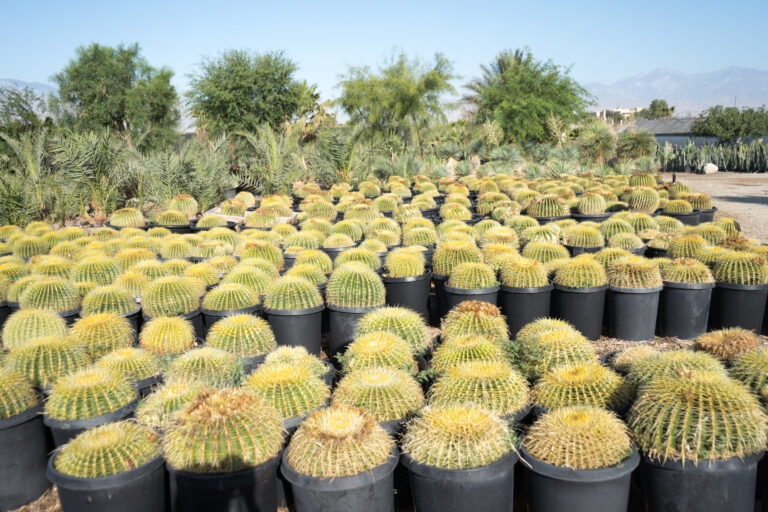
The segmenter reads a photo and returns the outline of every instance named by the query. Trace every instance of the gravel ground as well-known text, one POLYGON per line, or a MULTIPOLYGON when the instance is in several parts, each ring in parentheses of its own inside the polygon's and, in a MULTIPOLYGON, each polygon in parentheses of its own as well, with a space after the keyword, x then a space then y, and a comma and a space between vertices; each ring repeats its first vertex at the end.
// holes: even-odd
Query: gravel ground
MULTIPOLYGON (((768 241, 768 174, 737 173, 721 172, 713 175, 705 175, 681 173, 677 173, 677 180, 690 186, 697 192, 703 192, 709 194, 713 199, 714 206, 718 208, 715 218, 728 217, 733 218, 741 224, 744 235, 751 238, 756 238, 764 242, 768 241)), ((662 173, 666 182, 672 180, 672 173, 662 173)))

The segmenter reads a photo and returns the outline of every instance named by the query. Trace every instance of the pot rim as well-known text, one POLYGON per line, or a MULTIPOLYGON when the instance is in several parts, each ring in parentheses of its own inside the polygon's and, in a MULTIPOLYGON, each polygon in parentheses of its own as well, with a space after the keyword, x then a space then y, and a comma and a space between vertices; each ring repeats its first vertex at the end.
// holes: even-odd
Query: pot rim
POLYGON ((224 477, 235 477, 248 474, 261 467, 272 464, 277 464, 282 454, 278 453, 260 464, 235 471, 229 472, 207 473, 195 473, 187 471, 175 469, 166 462, 167 471, 175 475, 180 475, 189 480, 209 481, 221 479, 224 477))
POLYGON ((663 285, 651 288, 628 288, 609 285, 609 290, 615 293, 634 294, 647 294, 658 293, 663 289, 663 285))
POLYGON ((96 427, 111 421, 116 421, 130 416, 134 411, 138 402, 138 392, 136 392, 134 399, 127 404, 119 408, 104 414, 88 418, 78 419, 59 419, 53 418, 44 413, 43 418, 44 424, 52 429, 69 430, 87 429, 96 427))
POLYGON ((402 283, 423 281, 431 278, 433 274, 429 271, 425 271, 422 275, 417 276, 397 277, 390 277, 382 276, 381 279, 385 284, 390 283, 402 283))
POLYGON ((682 283, 676 282, 664 281, 663 283, 664 288, 681 289, 700 290, 711 289, 715 287, 715 283, 682 283))
POLYGON ((0 419, 0 431, 7 429, 12 428, 35 419, 41 414, 44 405, 44 401, 41 397, 37 404, 20 413, 6 418, 0 419))
POLYGON ((764 455, 766 451, 762 451, 745 457, 732 457, 724 459, 704 459, 695 464, 690 460, 674 460, 670 459, 662 460, 651 457, 645 454, 642 455, 642 460, 644 464, 648 464, 659 468, 676 471, 698 472, 702 472, 736 470, 752 464, 756 464, 764 455))
POLYGON ((617 464, 608 467, 595 469, 576 469, 557 466, 541 461, 529 453, 524 446, 520 447, 521 458, 527 465, 529 470, 539 475, 561 481, 591 483, 603 482, 618 479, 630 474, 638 467, 641 458, 637 448, 633 446, 633 453, 617 464))
POLYGON ((273 309, 265 307, 261 310, 265 313, 269 315, 280 316, 300 316, 312 314, 317 313, 325 309, 325 304, 320 304, 320 305, 308 308, 296 309, 273 309))
POLYGON ((400 457, 398 448, 394 445, 390 455, 382 464, 367 471, 354 475, 331 478, 315 477, 301 474, 291 468, 286 459, 287 450, 283 452, 280 471, 284 478, 292 485, 297 485, 302 488, 313 491, 341 491, 358 489, 382 480, 394 472, 400 457))
POLYGON ((500 284, 493 287, 477 289, 464 289, 452 287, 446 284, 445 283, 444 288, 447 293, 451 293, 457 295, 482 295, 494 293, 500 291, 500 284))
POLYGON ((750 291, 754 291, 763 290, 768 288, 768 284, 749 285, 729 283, 723 282, 716 282, 715 285, 719 288, 739 290, 750 291))
POLYGON ((555 283, 553 283, 554 290, 557 290, 572 293, 596 293, 602 291, 608 290, 608 283, 602 285, 590 287, 574 287, 566 286, 555 283))
POLYGON ((256 304, 256 305, 244 308, 237 309, 231 310, 209 310, 202 307, 201 312, 204 315, 216 317, 226 317, 233 316, 241 314, 248 314, 258 312, 261 308, 261 304, 256 304))
POLYGON ((513 449, 498 460, 486 465, 472 468, 457 469, 441 468, 419 462, 414 459, 407 453, 403 452, 400 457, 400 462, 408 471, 418 475, 441 480, 456 480, 460 479, 466 482, 478 481, 482 481, 486 479, 489 473, 500 467, 508 464, 513 467, 520 458, 519 454, 513 449))
POLYGON ((95 491, 109 489, 131 483, 145 477, 166 463, 160 453, 149 461, 128 471, 107 476, 90 478, 82 478, 64 474, 55 469, 54 464, 55 458, 59 455, 60 449, 57 449, 48 459, 46 475, 50 482, 65 489, 75 491, 95 491))
POLYGON ((357 314, 366 313, 385 306, 383 304, 379 306, 357 307, 347 307, 334 305, 329 303, 326 307, 331 311, 346 313, 355 313, 357 314))
POLYGON ((504 285, 500 285, 500 291, 508 293, 524 294, 543 293, 551 291, 555 287, 550 283, 546 285, 541 287, 532 287, 524 288, 512 287, 504 285))

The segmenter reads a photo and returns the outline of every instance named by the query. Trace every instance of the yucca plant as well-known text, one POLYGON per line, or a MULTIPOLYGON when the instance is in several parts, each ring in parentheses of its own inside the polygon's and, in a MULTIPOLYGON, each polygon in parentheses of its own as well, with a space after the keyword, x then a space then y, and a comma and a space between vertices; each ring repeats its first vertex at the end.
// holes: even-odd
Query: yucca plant
POLYGON ((472 403, 502 415, 511 415, 526 409, 529 402, 529 391, 527 382, 520 373, 505 362, 495 361, 469 361, 451 366, 442 373, 430 389, 428 397, 430 404, 440 406, 452 404, 472 403))
POLYGON ((634 387, 617 374, 604 366, 593 361, 588 363, 573 365, 559 366, 542 375, 532 390, 532 399, 534 403, 548 410, 571 406, 596 406, 617 411, 629 405, 633 397, 634 387))
POLYGON ((275 363, 261 366, 249 377, 243 387, 261 398, 270 405, 276 408, 281 417, 285 419, 305 415, 325 404, 330 394, 329 389, 320 377, 314 374, 306 367, 288 363, 275 363))
POLYGON ((95 367, 107 369, 117 372, 133 383, 134 383, 160 375, 164 369, 164 363, 161 357, 139 348, 127 347, 129 348, 120 348, 106 354, 95 362, 95 367))
POLYGON ((380 422, 386 422, 404 419, 412 415, 424 405, 424 396, 420 385, 409 373, 390 367, 372 367, 359 369, 348 373, 342 378, 333 394, 332 403, 361 408, 380 422))
POLYGON ((115 350, 129 348, 134 344, 135 333, 130 323, 124 318, 113 313, 97 313, 80 319, 73 324, 70 333, 70 338, 84 347, 92 359, 97 359, 115 350))
POLYGON ((409 423, 402 441, 402 449, 405 454, 418 463, 445 469, 465 469, 486 466, 500 460, 514 450, 516 439, 508 424, 497 415, 474 404, 457 404, 442 407, 436 406, 428 406, 422 409, 417 417, 409 423))
POLYGON ((45 412, 47 416, 56 420, 80 420, 103 415, 126 406, 136 400, 137 393, 132 384, 120 374, 111 370, 100 368, 90 368, 75 372, 60 378, 53 386, 45 406, 45 412))
POLYGON ((183 353, 194 347, 196 340, 194 328, 191 322, 180 317, 156 317, 144 324, 139 337, 139 347, 161 356, 175 356, 183 353))
POLYGON ((180 355, 171 362, 166 374, 169 380, 188 380, 201 382, 207 386, 217 388, 226 388, 239 385, 243 375, 243 365, 239 357, 229 352, 212 347, 207 346, 187 351, 180 355))
POLYGON ((67 326, 64 320, 54 312, 47 310, 26 309, 16 311, 7 318, 2 330, 2 344, 4 348, 9 350, 20 347, 34 340, 51 337, 61 338, 67 336, 67 326))
POLYGON ((198 474, 234 472, 261 464, 277 456, 283 445, 282 421, 277 410, 252 393, 241 389, 224 389, 202 392, 176 414, 174 423, 167 428, 163 441, 163 453, 168 465, 174 469, 198 474))

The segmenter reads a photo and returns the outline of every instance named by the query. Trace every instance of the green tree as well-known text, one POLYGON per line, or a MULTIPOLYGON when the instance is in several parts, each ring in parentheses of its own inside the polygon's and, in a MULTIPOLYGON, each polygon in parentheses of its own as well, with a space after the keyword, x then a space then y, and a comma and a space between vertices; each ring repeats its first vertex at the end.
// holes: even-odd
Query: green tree
POLYGON ((675 107, 670 107, 665 99, 653 99, 648 107, 639 111, 636 117, 639 119, 663 119, 671 117, 674 113, 675 107))
POLYGON ((197 124, 217 134, 237 131, 256 132, 265 122, 275 129, 280 129, 285 122, 312 111, 316 108, 319 97, 315 86, 294 78, 298 66, 282 52, 273 52, 261 54, 240 50, 228 50, 217 57, 204 59, 196 73, 190 75, 190 89, 186 94, 192 113, 197 119, 197 124))
POLYGON ((471 92, 464 100, 477 108, 477 120, 483 122, 493 118, 500 124, 507 138, 519 141, 527 140, 544 141, 551 139, 546 124, 549 116, 555 116, 565 123, 573 122, 581 116, 589 102, 590 97, 585 89, 569 76, 569 68, 564 68, 549 61, 537 61, 527 49, 501 52, 491 64, 481 66, 482 75, 464 86, 471 92))
POLYGON ((90 131, 99 131, 104 127, 120 133, 131 146, 155 147, 172 143, 176 137, 176 127, 179 121, 178 96, 171 82, 173 72, 166 68, 154 68, 142 56, 138 43, 126 46, 121 44, 115 48, 94 43, 86 47, 79 47, 76 51, 76 57, 59 73, 52 77, 59 87, 59 101, 76 113, 75 128, 90 131))
POLYGON ((764 106, 756 109, 750 108, 725 107, 718 105, 703 112, 698 116, 692 126, 693 133, 700 136, 707 136, 718 137, 721 141, 730 142, 750 137, 764 136, 768 134, 768 111, 764 106))
POLYGON ((450 81, 456 77, 452 73, 452 64, 440 54, 435 55, 432 63, 426 63, 418 59, 409 60, 403 52, 391 56, 375 73, 368 67, 350 67, 340 80, 341 96, 335 101, 349 116, 352 123, 364 125, 369 135, 396 136, 407 142, 413 140, 419 130, 426 128, 432 121, 445 118, 440 97, 445 93, 455 91, 450 81))

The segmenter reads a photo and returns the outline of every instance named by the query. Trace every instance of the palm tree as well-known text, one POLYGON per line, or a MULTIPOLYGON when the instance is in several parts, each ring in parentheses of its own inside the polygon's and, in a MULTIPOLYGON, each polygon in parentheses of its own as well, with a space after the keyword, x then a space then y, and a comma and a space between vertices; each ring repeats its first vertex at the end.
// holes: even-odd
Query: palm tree
POLYGON ((356 125, 349 131, 338 129, 330 129, 319 133, 316 143, 316 149, 337 174, 337 178, 343 182, 349 183, 356 170, 360 167, 361 161, 358 154, 361 147, 361 139, 364 132, 362 125, 356 125))
POLYGON ((612 157, 614 150, 614 137, 612 132, 603 122, 595 121, 588 124, 582 128, 579 134, 577 142, 583 154, 591 159, 598 164, 604 163, 612 157))
POLYGON ((486 89, 497 82, 507 70, 515 66, 536 67, 540 65, 534 59, 530 51, 526 49, 517 49, 513 51, 505 50, 499 53, 490 65, 481 64, 481 76, 469 82, 465 86, 472 94, 465 96, 462 100, 479 107, 479 100, 486 89))
POLYGON ((654 135, 649 130, 627 130, 618 135, 616 153, 618 158, 637 158, 651 155, 655 152, 656 144, 654 135))
POLYGON ((246 184, 264 193, 289 192, 291 187, 291 176, 296 174, 296 171, 303 167, 303 163, 301 159, 298 133, 302 128, 298 125, 290 125, 280 132, 273 131, 268 123, 264 123, 258 127, 254 133, 241 131, 234 132, 245 141, 250 152, 243 160, 245 164, 243 171, 243 177, 246 184))
MULTIPOLYGON (((15 170, 12 174, 16 177, 22 179, 27 196, 25 200, 33 209, 37 217, 42 218, 48 213, 56 196, 52 181, 54 177, 51 171, 51 167, 47 157, 49 140, 47 130, 43 128, 31 134, 23 134, 17 140, 4 133, 0 133, 0 137, 10 148, 12 152, 11 160, 15 170)), ((10 180, 6 185, 11 186, 10 180)))

